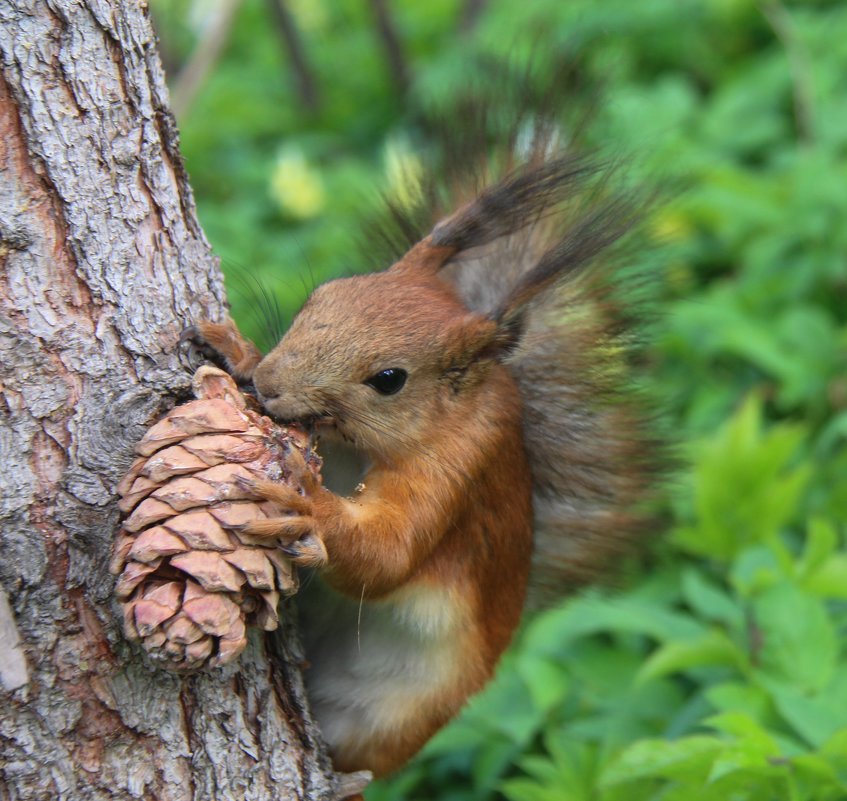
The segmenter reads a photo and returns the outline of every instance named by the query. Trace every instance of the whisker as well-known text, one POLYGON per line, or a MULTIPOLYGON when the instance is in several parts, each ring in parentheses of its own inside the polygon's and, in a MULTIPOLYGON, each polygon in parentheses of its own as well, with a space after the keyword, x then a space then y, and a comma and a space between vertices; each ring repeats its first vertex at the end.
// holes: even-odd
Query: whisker
POLYGON ((301 271, 297 274, 304 289, 306 296, 310 296, 318 286, 318 282, 316 281, 312 267, 312 263, 301 242, 296 239, 296 245, 300 253, 302 261, 308 271, 309 282, 307 283, 301 271))
POLYGON ((279 342, 282 338, 284 331, 284 321, 277 293, 272 293, 273 309, 277 323, 277 328, 275 332, 276 336, 276 341, 279 342))
POLYGON ((311 260, 307 258, 305 261, 306 266, 308 270, 311 288, 310 289, 310 293, 314 291, 318 285, 318 283, 313 272, 311 260))
POLYGON ((363 583, 357 615, 357 647, 360 654, 361 652, 361 623, 363 607, 364 596, 366 588, 366 584, 363 583))
POLYGON ((261 343, 273 346, 281 337, 284 325, 283 316, 277 302, 276 295, 269 290, 266 284, 257 277, 240 268, 230 271, 231 286, 232 291, 257 309, 267 331, 273 339, 273 343, 261 343))

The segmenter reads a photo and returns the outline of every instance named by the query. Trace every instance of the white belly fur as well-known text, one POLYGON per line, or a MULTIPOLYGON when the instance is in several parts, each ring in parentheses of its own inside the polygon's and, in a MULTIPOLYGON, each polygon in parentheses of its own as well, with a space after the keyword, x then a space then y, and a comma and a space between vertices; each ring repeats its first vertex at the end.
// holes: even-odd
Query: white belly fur
POLYGON ((307 659, 311 664, 305 675, 313 711, 331 748, 358 738, 368 738, 403 730, 410 717, 420 716, 423 705, 437 703, 444 695, 444 688, 455 687, 457 672, 462 670, 467 650, 467 613, 451 592, 422 585, 407 587, 380 601, 359 603, 334 593, 315 577, 301 596, 302 630, 307 659))

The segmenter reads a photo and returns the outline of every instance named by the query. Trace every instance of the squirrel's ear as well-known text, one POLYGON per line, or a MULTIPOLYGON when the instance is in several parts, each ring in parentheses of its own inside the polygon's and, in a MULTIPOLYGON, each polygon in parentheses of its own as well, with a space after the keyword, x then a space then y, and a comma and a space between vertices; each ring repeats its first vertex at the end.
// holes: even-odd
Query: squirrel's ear
POLYGON ((437 273, 452 256, 457 252, 457 248, 452 246, 439 246, 433 243, 432 235, 426 237, 413 246, 403 257, 390 268, 390 272, 403 273, 401 272, 432 274, 437 273))
POLYGON ((446 370, 467 370, 473 365, 501 358, 509 353, 516 345, 520 336, 520 328, 499 324, 490 318, 471 313, 468 313, 447 327, 443 335, 446 370))

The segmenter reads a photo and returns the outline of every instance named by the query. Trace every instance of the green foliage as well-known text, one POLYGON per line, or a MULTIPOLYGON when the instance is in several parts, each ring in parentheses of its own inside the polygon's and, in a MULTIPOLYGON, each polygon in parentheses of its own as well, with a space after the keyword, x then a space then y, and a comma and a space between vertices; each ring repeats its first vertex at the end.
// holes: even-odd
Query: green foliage
MULTIPOLYGON (((631 165, 633 177, 668 181, 680 189, 648 222, 661 297, 650 364, 685 466, 673 478, 669 534, 625 590, 589 593, 527 621, 492 685, 401 774, 368 789, 367 800, 656 801, 836 801, 847 797, 847 374, 847 6, 839 0, 585 0, 488 3, 471 34, 458 34, 461 2, 397 0, 390 5, 413 79, 409 98, 446 96, 462 83, 461 57, 467 53, 531 51, 538 62, 558 46, 579 50, 585 77, 602 85, 602 101, 587 137, 631 165)), ((263 321, 255 279, 271 289, 284 317, 293 313, 312 282, 370 264, 352 254, 356 226, 377 188, 390 188, 415 136, 365 1, 288 0, 321 93, 318 111, 307 111, 294 95, 288 63, 262 3, 244 2, 223 56, 181 124, 183 145, 205 229, 223 258, 236 316, 247 333, 262 341, 263 321)), ((201 0, 153 0, 166 51, 179 63, 199 36, 201 0)))

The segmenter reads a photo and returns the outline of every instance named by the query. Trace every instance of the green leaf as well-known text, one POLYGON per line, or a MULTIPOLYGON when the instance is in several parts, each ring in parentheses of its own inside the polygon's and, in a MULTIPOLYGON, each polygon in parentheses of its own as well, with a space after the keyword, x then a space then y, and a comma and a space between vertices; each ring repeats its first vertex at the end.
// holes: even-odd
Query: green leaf
POLYGON ((780 766, 782 756, 779 744, 759 723, 748 715, 741 712, 726 712, 708 718, 704 723, 712 728, 729 736, 725 749, 714 761, 708 779, 710 783, 720 782, 727 788, 750 783, 758 783, 761 779, 766 782, 783 780, 785 771, 780 766))
POLYGON ((842 442, 847 440, 847 411, 843 411, 831 419, 819 437, 817 444, 818 451, 823 452, 838 446, 842 442))
POLYGON ((789 686, 772 690, 772 696, 777 709, 787 723, 813 747, 819 747, 843 727, 847 725, 847 711, 838 704, 833 704, 824 693, 818 697, 808 697, 789 686))
POLYGON ((739 628, 743 625, 744 615, 739 603, 718 586, 707 580, 702 570, 688 567, 683 574, 682 583, 684 597, 686 601, 696 613, 706 619, 724 623, 735 628, 739 628))
POLYGON ((566 650, 569 643, 576 639, 601 632, 642 634, 659 641, 696 637, 706 630, 706 626, 689 616, 677 612, 657 603, 632 597, 607 598, 600 596, 587 596, 572 601, 565 606, 540 615, 528 625, 523 641, 525 647, 541 654, 559 654, 566 650))
POLYGON ((705 691, 706 698, 712 706, 722 712, 734 711, 747 714, 751 718, 758 721, 762 721, 772 708, 768 694, 758 686, 735 681, 724 683, 710 687, 705 691))
POLYGON ((546 712, 562 702, 568 691, 570 682, 567 674, 560 663, 530 651, 525 651, 518 655, 516 663, 517 670, 526 685, 535 706, 539 710, 546 712))
POLYGON ((546 756, 530 756, 521 761, 520 766, 532 779, 520 778, 505 781, 502 785, 503 793, 513 801, 541 799, 545 801, 593 801, 596 797, 597 752, 595 748, 577 741, 567 731, 545 736, 546 756))
POLYGON ((805 546, 801 557, 797 563, 797 576, 803 578, 813 574, 826 563, 835 551, 838 545, 838 535, 833 522, 820 518, 814 518, 808 522, 805 546))
POLYGON ((757 595, 781 581, 784 576, 780 566, 780 561, 772 548, 764 546, 754 546, 743 551, 737 556, 730 569, 730 580, 734 588, 741 596, 746 598, 757 595))
POLYGON ((800 497, 811 475, 809 466, 791 467, 790 463, 806 432, 800 425, 780 424, 763 433, 761 397, 750 395, 734 416, 717 434, 700 444, 695 455, 694 483, 696 520, 694 524, 677 529, 675 541, 690 553, 728 561, 749 544, 771 542, 796 513, 800 497))
POLYGON ((687 737, 672 741, 650 739, 638 741, 625 750, 602 774, 601 785, 608 786, 637 779, 652 778, 683 779, 693 781, 705 781, 716 756, 721 753, 726 745, 716 737, 702 735, 687 737))
POLYGON ((791 772, 795 780, 798 796, 811 801, 842 801, 847 793, 847 779, 840 776, 836 765, 825 757, 815 754, 805 754, 792 758, 790 765, 791 772))
MULTIPOLYGON (((531 779, 521 778, 506 780, 501 786, 501 791, 509 801, 555 801, 551 789, 542 785, 531 779)), ((568 796, 565 790, 560 790, 562 801, 569 801, 568 796)))
POLYGON ((753 604, 753 617, 761 642, 758 658, 762 671, 775 679, 791 682, 801 691, 815 691, 824 687, 833 677, 839 651, 835 630, 822 600, 804 593, 795 585, 784 582, 767 589, 753 604))
POLYGON ((813 573, 803 581, 803 587, 810 592, 825 598, 847 600, 847 554, 839 553, 829 558, 813 573))
MULTIPOLYGON (((847 771, 847 726, 843 726, 821 747, 821 753, 828 758, 833 764, 838 765, 843 769, 847 771)), ((847 773, 845 773, 845 777, 847 780, 847 773)))
POLYGON ((516 743, 504 740, 487 743, 485 748, 480 749, 473 764, 472 775, 474 787, 479 791, 493 789, 507 769, 513 765, 520 752, 520 748, 516 743))
POLYGON ((777 756, 779 751, 776 741, 754 718, 743 712, 730 711, 711 716, 705 720, 704 724, 716 730, 733 736, 744 741, 745 747, 773 756, 777 756))
POLYGON ((732 666, 742 670, 746 668, 746 657, 740 648, 722 631, 713 630, 694 640, 667 643, 654 652, 644 664, 637 677, 637 681, 642 682, 673 673, 681 672, 693 668, 720 665, 732 666))

